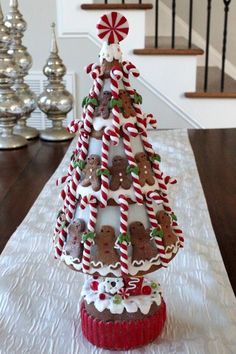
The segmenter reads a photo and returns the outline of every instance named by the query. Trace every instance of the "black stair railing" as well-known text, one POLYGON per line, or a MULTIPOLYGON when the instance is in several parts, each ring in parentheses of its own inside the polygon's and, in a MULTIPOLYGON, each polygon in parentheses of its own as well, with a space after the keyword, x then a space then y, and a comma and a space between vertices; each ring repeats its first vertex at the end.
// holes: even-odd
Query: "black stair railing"
POLYGON ((207 15, 206 34, 206 39, 205 58, 205 64, 204 83, 204 92, 207 92, 208 86, 208 82, 209 64, 209 50, 210 40, 211 18, 212 0, 207 0, 207 15))
POLYGON ((221 92, 225 91, 224 90, 225 76, 225 62, 226 58, 227 40, 228 21, 228 18, 229 8, 231 1, 232 0, 223 0, 224 4, 224 21, 223 38, 222 53, 222 57, 221 76, 221 92))
MULTIPOLYGON (((217 1, 223 4, 224 12, 222 11, 224 25, 223 26, 223 34, 219 33, 220 37, 222 34, 222 43, 221 76, 219 86, 221 92, 224 92, 225 88, 225 70, 227 49, 228 25, 228 21, 230 9, 230 5, 233 0, 205 0, 206 8, 206 35, 205 56, 204 79, 203 88, 204 92, 208 92, 209 61, 210 50, 211 30, 211 26, 212 8, 216 1, 217 1)), ((170 49, 175 49, 176 45, 176 18, 178 2, 179 0, 169 0, 169 4, 171 12, 171 34, 170 49)), ((191 50, 193 46, 192 43, 193 22, 194 12, 194 3, 199 8, 199 1, 189 0, 188 15, 188 34, 187 43, 186 47, 191 50)), ((154 13, 155 11, 154 47, 157 48, 159 47, 159 40, 160 36, 159 32, 159 12, 160 6, 159 0, 155 0, 154 13)), ((129 0, 118 0, 117 3, 127 4, 130 3, 129 0)), ((136 4, 143 4, 142 0, 136 0, 136 4)), ((103 0, 105 4, 108 4, 108 0, 103 0)))
POLYGON ((189 26, 188 41, 188 48, 190 49, 192 46, 192 28, 193 12, 193 0, 190 0, 189 3, 189 26))

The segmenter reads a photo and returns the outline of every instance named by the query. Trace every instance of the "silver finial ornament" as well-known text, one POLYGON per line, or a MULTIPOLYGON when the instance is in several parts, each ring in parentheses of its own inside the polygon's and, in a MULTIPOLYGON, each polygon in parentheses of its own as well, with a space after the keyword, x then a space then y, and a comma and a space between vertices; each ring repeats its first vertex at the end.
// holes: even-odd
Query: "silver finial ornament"
POLYGON ((17 74, 18 68, 12 56, 8 52, 8 45, 11 39, 9 31, 5 25, 4 26, 1 4, 0 5, 0 149, 12 149, 22 147, 27 145, 27 140, 22 136, 13 134, 13 129, 16 124, 18 120, 24 112, 24 107, 23 103, 20 98, 16 95, 15 91, 11 88, 13 81, 17 74))
POLYGON ((40 133, 40 138, 44 140, 51 141, 63 141, 68 140, 73 138, 73 134, 68 133, 66 129, 62 126, 63 120, 65 120, 67 115, 71 110, 73 106, 73 96, 67 91, 63 82, 63 78, 66 73, 66 68, 62 60, 59 56, 55 30, 55 25, 53 22, 52 26, 52 37, 51 50, 50 55, 44 67, 43 71, 45 75, 48 79, 48 84, 45 89, 43 93, 38 97, 38 105, 41 111, 43 111, 52 122, 52 127, 45 130, 40 133))
POLYGON ((30 88, 28 84, 25 84, 24 77, 28 75, 28 72, 32 66, 32 57, 28 52, 26 47, 22 45, 22 39, 27 26, 26 22, 23 17, 19 10, 17 0, 10 0, 10 8, 9 12, 6 16, 5 22, 5 26, 9 29, 11 36, 11 41, 9 45, 9 53, 14 57, 15 61, 19 68, 13 87, 18 95, 24 103, 25 110, 25 114, 21 118, 15 128, 15 131, 19 134, 23 136, 27 139, 31 139, 36 138, 39 134, 38 130, 32 127, 28 127, 26 122, 27 120, 35 109, 37 105, 36 102, 36 96, 30 88))

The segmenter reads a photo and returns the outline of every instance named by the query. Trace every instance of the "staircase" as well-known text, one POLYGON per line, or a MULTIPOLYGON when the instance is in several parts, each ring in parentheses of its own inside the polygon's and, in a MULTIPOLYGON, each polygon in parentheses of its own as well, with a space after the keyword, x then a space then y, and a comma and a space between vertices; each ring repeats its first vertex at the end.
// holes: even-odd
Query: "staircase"
POLYGON ((140 82, 160 100, 161 100, 179 115, 186 123, 186 127, 212 128, 231 127, 236 127, 236 82, 230 74, 236 69, 228 64, 226 59, 227 37, 227 26, 230 1, 224 0, 224 24, 222 58, 211 46, 210 38, 211 20, 211 0, 206 1, 207 5, 206 10, 206 41, 202 38, 192 29, 193 13, 193 0, 189 0, 189 24, 184 23, 176 14, 176 5, 179 1, 172 0, 172 8, 168 8, 165 4, 157 0, 153 3, 146 3, 137 0, 133 3, 122 2, 116 3, 96 3, 91 0, 80 1, 76 0, 58 0, 58 17, 60 36, 65 38, 72 37, 87 37, 96 44, 101 45, 97 39, 95 25, 99 17, 104 13, 114 10, 120 11, 128 19, 130 27, 129 35, 122 44, 124 58, 134 63, 141 72, 140 82), (145 36, 146 28, 146 20, 148 16, 153 19, 154 29, 154 36, 145 36), (216 59, 209 57, 212 51, 216 59), (215 63, 219 66, 211 66, 215 63))

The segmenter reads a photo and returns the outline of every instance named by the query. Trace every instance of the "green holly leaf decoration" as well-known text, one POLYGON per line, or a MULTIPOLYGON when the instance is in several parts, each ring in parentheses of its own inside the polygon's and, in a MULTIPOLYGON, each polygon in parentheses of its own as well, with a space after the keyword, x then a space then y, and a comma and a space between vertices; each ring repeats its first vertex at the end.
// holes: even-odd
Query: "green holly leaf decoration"
POLYGON ((164 237, 164 233, 162 229, 159 229, 155 228, 151 231, 150 236, 156 238, 154 237, 158 237, 163 238, 164 237))
POLYGON ((177 218, 175 214, 173 213, 172 212, 171 217, 173 221, 177 221, 177 218))
POLYGON ((83 108, 88 106, 89 104, 94 106, 98 106, 98 100, 96 98, 92 98, 92 97, 87 96, 83 99, 82 104, 82 106, 83 108))
POLYGON ((142 104, 142 96, 136 92, 135 91, 134 98, 134 103, 137 104, 142 104))
POLYGON ((120 243, 120 244, 124 242, 127 242, 128 245, 130 242, 130 235, 128 234, 123 234, 121 233, 118 237, 118 243, 120 243))
POLYGON ((154 154, 154 155, 150 157, 150 161, 152 162, 156 161, 161 162, 161 158, 159 154, 154 154))
POLYGON ((78 161, 74 161, 73 166, 75 168, 79 167, 81 171, 82 170, 83 170, 86 164, 87 163, 83 160, 76 160, 78 161))
POLYGON ((129 165, 126 170, 127 175, 128 174, 131 173, 135 173, 137 176, 139 174, 139 170, 138 166, 130 165, 129 165))
POLYGON ((95 236, 96 236, 95 232, 86 232, 88 233, 84 233, 82 236, 82 241, 84 242, 90 239, 90 240, 94 240, 95 236))
POLYGON ((89 97, 88 96, 84 97, 84 99, 82 101, 82 108, 86 106, 87 107, 88 102, 87 104, 89 97))
POLYGON ((96 172, 96 176, 98 176, 98 177, 103 175, 108 176, 110 176, 110 171, 107 169, 98 169, 96 172))
POLYGON ((110 100, 109 106, 110 104, 110 108, 115 108, 113 107, 118 106, 120 108, 124 107, 123 106, 123 103, 121 99, 117 99, 113 98, 110 100))
POLYGON ((88 103, 89 104, 94 106, 98 106, 98 100, 95 98, 89 98, 88 103))

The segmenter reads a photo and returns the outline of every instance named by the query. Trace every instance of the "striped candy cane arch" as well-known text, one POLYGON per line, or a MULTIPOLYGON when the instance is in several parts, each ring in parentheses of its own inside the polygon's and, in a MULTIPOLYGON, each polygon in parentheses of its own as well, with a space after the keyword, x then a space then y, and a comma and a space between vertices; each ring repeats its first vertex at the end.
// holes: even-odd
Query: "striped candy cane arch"
POLYGON ((95 235, 95 231, 97 216, 97 210, 98 202, 95 196, 84 196, 81 200, 80 205, 80 207, 83 211, 89 204, 90 212, 89 219, 87 227, 88 228, 88 232, 83 235, 83 239, 84 245, 82 260, 82 268, 84 273, 88 272, 90 268, 90 261, 91 247, 94 242, 95 235))

